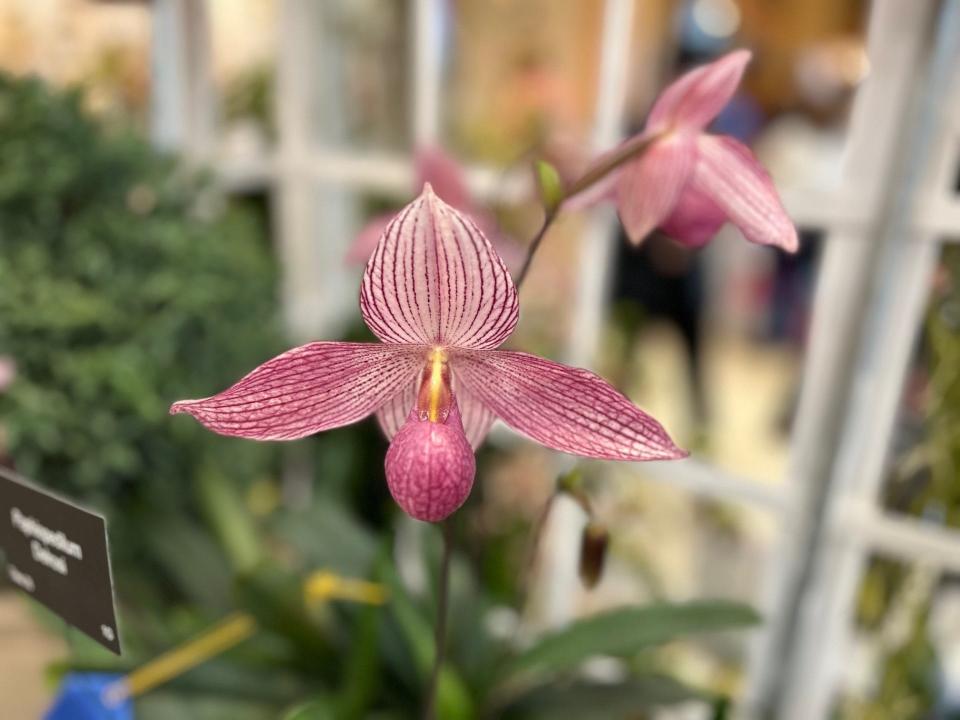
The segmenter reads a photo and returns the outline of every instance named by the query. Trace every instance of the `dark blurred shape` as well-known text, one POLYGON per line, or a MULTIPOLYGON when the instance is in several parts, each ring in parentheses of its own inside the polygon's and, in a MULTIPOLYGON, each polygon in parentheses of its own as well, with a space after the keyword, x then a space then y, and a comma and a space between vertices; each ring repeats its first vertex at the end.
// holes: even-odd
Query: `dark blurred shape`
POLYGON ((769 340, 790 342, 801 349, 805 344, 811 309, 813 282, 823 233, 817 230, 800 228, 800 249, 794 254, 777 253, 774 259, 775 264, 769 310, 769 340))
POLYGON ((590 589, 596 587, 602 577, 605 566, 610 537, 608 529, 602 524, 592 520, 584 528, 582 533, 579 566, 579 575, 584 586, 590 589))
POLYGON ((704 296, 703 263, 699 252, 686 248, 659 233, 654 233, 638 247, 632 246, 622 234, 618 244, 618 255, 615 267, 614 299, 617 303, 622 327, 627 335, 626 352, 632 354, 635 338, 641 329, 643 320, 651 317, 665 320, 674 325, 680 334, 687 357, 689 378, 692 390, 694 416, 701 425, 707 421, 707 413, 702 366, 703 358, 701 321, 704 296))

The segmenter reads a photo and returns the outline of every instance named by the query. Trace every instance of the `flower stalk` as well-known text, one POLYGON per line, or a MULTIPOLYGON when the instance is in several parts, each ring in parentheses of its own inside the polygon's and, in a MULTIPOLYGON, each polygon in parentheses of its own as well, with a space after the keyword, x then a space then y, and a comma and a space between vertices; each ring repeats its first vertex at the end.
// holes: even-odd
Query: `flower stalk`
POLYGON ((450 578, 450 567, 453 543, 452 532, 452 526, 449 520, 440 524, 443 540, 443 548, 438 581, 437 600, 437 615, 435 633, 435 654, 433 667, 427 688, 423 718, 427 720, 432 720, 435 716, 436 697, 445 654, 446 645, 448 605, 450 578))
POLYGON ((641 134, 629 139, 598 163, 592 166, 577 180, 567 189, 566 198, 572 197, 584 191, 629 161, 639 157, 661 137, 661 133, 656 134, 641 134))
POLYGON ((661 136, 657 135, 639 135, 627 141, 601 161, 593 165, 581 176, 564 190, 558 201, 545 201, 545 213, 543 222, 537 233, 528 245, 528 249, 522 265, 516 276, 515 285, 519 289, 528 274, 532 261, 548 231, 558 216, 565 200, 573 197, 586 190, 629 161, 639 157, 661 136))

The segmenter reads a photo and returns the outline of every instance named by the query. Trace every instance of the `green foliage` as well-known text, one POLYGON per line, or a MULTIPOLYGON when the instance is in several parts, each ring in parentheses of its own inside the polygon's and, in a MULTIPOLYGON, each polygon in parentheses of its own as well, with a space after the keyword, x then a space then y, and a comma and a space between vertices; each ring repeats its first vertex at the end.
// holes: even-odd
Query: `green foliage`
POLYGON ((274 82, 275 72, 273 67, 265 63, 251 66, 244 69, 228 83, 225 93, 223 112, 225 121, 232 122, 244 120, 253 120, 271 137, 275 134, 272 109, 274 105, 274 82))
MULTIPOLYGON (((435 657, 434 634, 431 623, 426 614, 406 591, 396 573, 391 573, 388 577, 388 586, 391 593, 391 613, 410 651, 411 659, 419 681, 425 686, 433 666, 435 657)), ((475 712, 468 689, 456 669, 446 664, 441 670, 437 691, 437 702, 438 712, 441 717, 454 717, 469 720, 475 716, 475 712)))
POLYGON ((638 713, 679 703, 708 700, 706 696, 666 676, 646 675, 620 682, 604 683, 581 680, 539 688, 522 699, 516 706, 515 713, 529 720, 620 720, 637 717, 638 713))
POLYGON ((337 716, 335 713, 337 707, 331 698, 321 697, 304 703, 299 705, 283 716, 283 720, 336 720, 337 716))
MULTIPOLYGON (((457 550, 453 555, 447 663, 441 675, 437 704, 439 718, 499 717, 508 718, 587 718, 605 720, 639 717, 654 708, 689 701, 712 702, 712 695, 695 690, 640 663, 623 663, 624 678, 606 684, 582 678, 578 673, 585 662, 597 656, 616 656, 630 661, 641 652, 653 652, 666 643, 700 634, 749 628, 759 622, 756 614, 745 606, 724 601, 627 607, 585 618, 522 649, 511 638, 492 634, 486 618, 494 606, 489 590, 480 586, 468 560, 457 550)), ((330 686, 339 689, 294 710, 290 718, 322 718, 327 711, 338 717, 416 717, 433 661, 434 586, 414 595, 404 584, 390 559, 392 553, 376 554, 377 535, 357 524, 348 511, 339 508, 336 522, 325 522, 333 516, 329 508, 318 506, 306 512, 286 513, 274 519, 294 555, 310 565, 320 557, 334 565, 344 561, 334 552, 344 538, 361 550, 353 567, 369 567, 369 575, 387 586, 390 600, 384 608, 352 609, 350 633, 333 641, 342 676, 330 686), (313 527, 311 534, 287 529, 313 527)), ((426 568, 435 567, 440 540, 437 527, 423 527, 421 561, 426 568)), ((465 547, 461 539, 454 547, 465 547)))
POLYGON ((930 496, 926 498, 922 510, 942 514, 947 525, 960 528, 960 485, 957 481, 957 469, 960 465, 960 374, 957 370, 960 365, 960 254, 957 247, 951 246, 943 249, 942 274, 947 279, 941 292, 936 293, 928 315, 925 338, 929 357, 929 404, 926 418, 928 438, 924 446, 924 458, 928 463, 931 479, 930 496))
MULTIPOLYGON (((225 386, 276 350, 273 273, 270 251, 256 220, 248 213, 223 207, 201 180, 124 128, 107 128, 84 114, 80 93, 52 91, 36 80, 0 77, 0 352, 14 357, 19 375, 0 402, 6 449, 20 472, 108 514, 114 559, 119 565, 157 561, 156 538, 142 531, 144 523, 154 528, 179 515, 197 515, 193 487, 200 471, 242 482, 270 470, 270 447, 218 438, 195 423, 166 414, 173 399, 206 395, 225 386)), ((196 535, 187 523, 180 538, 196 535)))
POLYGON ((583 619, 558 632, 546 636, 515 659, 510 668, 512 672, 529 671, 564 671, 574 668, 590 657, 601 655, 628 657, 635 655, 642 649, 691 635, 727 629, 750 627, 758 623, 759 618, 751 609, 739 604, 720 601, 680 604, 659 604, 642 607, 627 607, 606 612, 583 619))

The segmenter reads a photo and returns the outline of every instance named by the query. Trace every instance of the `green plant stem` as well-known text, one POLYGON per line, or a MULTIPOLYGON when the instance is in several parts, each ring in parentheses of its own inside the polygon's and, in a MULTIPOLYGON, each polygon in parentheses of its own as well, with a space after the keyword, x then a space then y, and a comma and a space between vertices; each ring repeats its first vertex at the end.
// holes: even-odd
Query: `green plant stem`
POLYGON ((450 566, 453 542, 452 537, 452 527, 449 521, 440 524, 443 538, 443 550, 438 581, 437 604, 437 613, 435 637, 435 654, 434 663, 426 694, 426 702, 423 716, 424 720, 433 720, 435 713, 436 697, 445 653, 447 629, 447 610, 450 580, 450 566))
POLYGON ((652 146, 654 142, 661 138, 662 134, 648 135, 640 135, 626 142, 619 148, 608 156, 603 163, 589 170, 566 189, 563 197, 555 206, 546 210, 544 220, 539 230, 529 244, 526 256, 515 281, 515 286, 519 289, 528 274, 533 259, 548 231, 556 219, 563 202, 585 190, 625 163, 640 156, 652 146))
POLYGON ((522 266, 514 283, 519 290, 527 275, 533 259, 548 230, 558 214, 557 209, 546 213, 544 220, 538 232, 530 243, 522 266))
POLYGON ((643 154, 657 141, 663 138, 663 132, 651 135, 639 135, 627 141, 609 155, 602 164, 596 166, 589 170, 569 187, 565 193, 565 200, 583 191, 625 163, 643 154))

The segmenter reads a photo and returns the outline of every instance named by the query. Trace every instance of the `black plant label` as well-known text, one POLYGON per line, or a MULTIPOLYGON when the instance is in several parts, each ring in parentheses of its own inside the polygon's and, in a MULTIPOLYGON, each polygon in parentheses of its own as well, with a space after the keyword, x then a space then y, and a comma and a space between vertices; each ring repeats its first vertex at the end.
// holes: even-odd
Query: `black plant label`
POLYGON ((6 575, 11 583, 115 654, 121 653, 107 544, 106 525, 104 518, 42 489, 0 467, 0 549, 6 558, 6 575))

